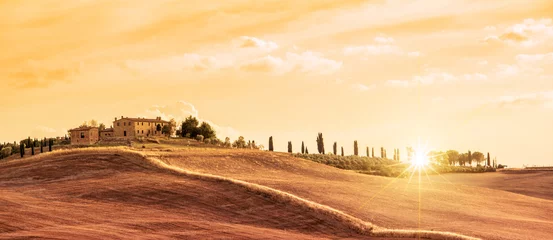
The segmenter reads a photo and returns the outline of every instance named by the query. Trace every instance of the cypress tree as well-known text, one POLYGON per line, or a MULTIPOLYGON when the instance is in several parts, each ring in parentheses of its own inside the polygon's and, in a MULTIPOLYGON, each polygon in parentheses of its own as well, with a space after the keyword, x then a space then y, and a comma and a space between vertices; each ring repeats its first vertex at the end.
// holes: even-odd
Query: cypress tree
POLYGON ((31 154, 34 155, 35 154, 34 150, 34 146, 35 145, 31 146, 31 154))
POLYGON ((468 159, 467 159, 469 163, 469 166, 470 164, 472 168, 472 154, 470 150, 468 152, 468 159))
POLYGON ((306 146, 305 151, 306 152, 304 153, 309 154, 308 148, 306 146))
POLYGON ((358 156, 358 143, 356 139, 354 142, 354 155, 357 156, 358 156))
POLYGON ((384 149, 385 148, 381 147, 381 158, 384 158, 384 149))
POLYGON ((32 145, 30 137, 28 137, 26 146, 29 147, 33 146, 32 145))
POLYGON ((316 142, 317 140, 317 144, 318 152, 321 154, 325 154, 324 143, 324 141, 322 133, 318 133, 317 139, 316 142))
POLYGON ((305 154, 305 148, 303 140, 302 142, 301 149, 301 153, 304 154, 305 154))
POLYGON ((366 156, 369 157, 370 157, 369 152, 369 148, 367 145, 366 150, 366 156))
POLYGON ((375 156, 374 151, 374 147, 371 148, 372 152, 372 158, 376 157, 375 156))
POLYGON ((337 142, 334 142, 333 147, 333 154, 336 155, 337 155, 337 142))
POLYGON ((397 161, 400 161, 400 151, 398 147, 397 152, 397 161))
POLYGON ((488 151, 487 156, 487 166, 491 167, 490 162, 490 155, 488 151))
POLYGON ((292 153, 292 143, 290 140, 288 143, 288 152, 291 153, 292 153))
POLYGON ((273 143, 273 139, 272 135, 269 139, 269 151, 274 151, 273 143))
POLYGON ((45 141, 41 140, 40 145, 40 153, 43 153, 43 150, 44 142, 45 141))
POLYGON ((20 152, 21 158, 23 158, 25 154, 25 147, 24 143, 21 143, 20 146, 20 152))
POLYGON ((344 150, 342 146, 341 149, 341 156, 344 156, 344 150))
POLYGON ((53 139, 49 139, 49 152, 53 151, 52 150, 53 143, 53 139))

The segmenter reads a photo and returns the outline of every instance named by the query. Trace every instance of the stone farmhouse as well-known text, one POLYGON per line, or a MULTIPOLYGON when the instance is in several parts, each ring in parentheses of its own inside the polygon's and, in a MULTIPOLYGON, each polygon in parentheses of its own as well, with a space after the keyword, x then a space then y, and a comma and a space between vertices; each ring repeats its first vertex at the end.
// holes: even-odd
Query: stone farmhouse
POLYGON ((71 134, 71 145, 88 145, 96 143, 100 140, 115 139, 132 139, 138 137, 148 137, 163 136, 162 129, 164 126, 169 124, 169 121, 162 120, 160 116, 154 119, 140 118, 130 118, 122 116, 120 119, 115 118, 112 127, 100 131, 97 127, 81 127, 70 130, 71 134))

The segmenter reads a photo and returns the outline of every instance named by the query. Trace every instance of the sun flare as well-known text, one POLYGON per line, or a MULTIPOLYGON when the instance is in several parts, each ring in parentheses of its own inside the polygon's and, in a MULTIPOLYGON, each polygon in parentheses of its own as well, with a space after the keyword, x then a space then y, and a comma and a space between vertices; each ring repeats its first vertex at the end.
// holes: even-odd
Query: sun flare
POLYGON ((429 161, 428 157, 424 151, 416 150, 415 153, 415 155, 411 164, 417 167, 424 167, 428 165, 429 161))

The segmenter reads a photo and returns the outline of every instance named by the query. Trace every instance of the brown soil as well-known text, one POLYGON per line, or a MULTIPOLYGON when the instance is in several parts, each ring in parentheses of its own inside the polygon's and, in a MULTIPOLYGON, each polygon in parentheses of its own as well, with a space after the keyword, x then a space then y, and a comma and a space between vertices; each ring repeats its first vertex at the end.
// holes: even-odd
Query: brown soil
POLYGON ((0 238, 19 239, 37 238, 52 239, 207 239, 283 239, 366 238, 349 229, 340 222, 329 219, 321 219, 315 214, 273 201, 269 198, 249 192, 245 189, 229 183, 204 181, 179 175, 167 170, 154 167, 136 155, 107 151, 99 151, 78 154, 56 155, 0 163, 0 238))
POLYGON ((413 179, 397 179, 366 175, 334 168, 302 159, 292 158, 289 154, 244 150, 214 150, 191 148, 157 153, 166 163, 190 170, 224 176, 260 184, 291 193, 306 199, 332 207, 359 218, 384 227, 408 229, 422 229, 454 232, 486 239, 547 239, 553 237, 553 201, 551 201, 551 176, 546 174, 512 176, 505 180, 506 174, 500 173, 470 174, 454 174, 426 177, 423 170, 419 186, 418 174, 414 174, 413 179), (419 191, 421 200, 419 206, 419 191))

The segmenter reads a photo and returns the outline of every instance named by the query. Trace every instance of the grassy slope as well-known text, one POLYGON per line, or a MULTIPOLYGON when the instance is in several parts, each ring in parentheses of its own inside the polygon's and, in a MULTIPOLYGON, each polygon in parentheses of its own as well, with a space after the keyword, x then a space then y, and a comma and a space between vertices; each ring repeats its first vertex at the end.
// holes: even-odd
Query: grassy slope
MULTIPOLYGON (((161 159, 169 164, 190 170, 230 177, 256 183, 285 191, 322 204, 327 205, 352 215, 385 227, 415 229, 419 227, 418 176, 414 177, 409 185, 407 179, 400 179, 392 183, 386 190, 379 192, 381 188, 391 182, 391 178, 364 175, 327 166, 302 159, 294 158, 284 153, 273 153, 245 150, 219 150, 190 148, 171 152, 160 152, 153 155, 161 155, 161 159)), ((421 179, 421 203, 420 228, 455 232, 487 239, 546 239, 553 234, 553 222, 550 217, 553 213, 553 201, 503 191, 457 184, 452 185, 445 180, 437 181, 430 178, 431 182, 423 175, 421 179)))
POLYGON ((66 239, 125 239, 224 238, 304 239, 323 238, 361 238, 357 234, 342 223, 331 219, 322 219, 314 213, 276 202, 235 185, 223 182, 211 182, 181 176, 170 171, 153 167, 138 156, 114 150, 90 151, 66 155, 52 154, 39 157, 0 163, 0 238, 32 237, 66 239))

